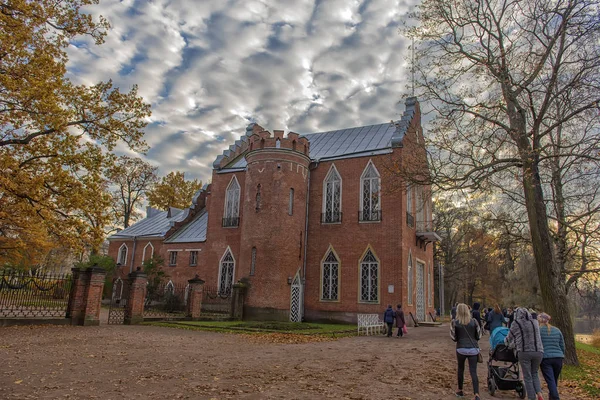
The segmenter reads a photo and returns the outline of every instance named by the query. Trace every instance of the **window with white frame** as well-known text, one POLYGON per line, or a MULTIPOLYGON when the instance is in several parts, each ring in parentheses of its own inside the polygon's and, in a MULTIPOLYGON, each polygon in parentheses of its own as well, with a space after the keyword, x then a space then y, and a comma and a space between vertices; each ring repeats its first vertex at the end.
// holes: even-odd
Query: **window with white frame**
POLYGON ((359 213, 359 221, 381 221, 380 198, 380 176, 372 161, 369 161, 361 176, 361 194, 360 199, 361 209, 359 213))
POLYGON ((324 181, 323 188, 323 204, 322 223, 336 223, 341 222, 342 213, 341 212, 341 188, 342 180, 334 164, 332 165, 324 181))
POLYGON ((142 261, 143 262, 147 259, 151 259, 153 256, 154 248, 151 242, 148 242, 144 248, 143 250, 142 261))
POLYGON ((408 265, 407 282, 407 292, 408 297, 407 298, 407 303, 410 305, 414 304, 413 303, 413 264, 412 255, 413 254, 409 253, 408 265))
POLYGON ((174 284, 171 279, 169 281, 165 286, 164 288, 165 294, 174 295, 175 289, 174 284))
POLYGON ((239 214, 240 192, 240 186, 236 177, 234 176, 231 180, 226 190, 225 211, 224 209, 223 226, 226 227, 235 227, 239 226, 239 214))
POLYGON ((177 251, 170 251, 169 254, 169 266, 176 266, 177 262, 177 251))
POLYGON ((230 295, 233 283, 235 265, 235 261, 233 257, 229 248, 228 248, 222 258, 220 263, 219 280, 219 288, 218 292, 222 295, 230 295))
POLYGON ((198 251, 192 250, 194 251, 190 251, 190 255, 189 264, 191 266, 195 266, 197 265, 198 257, 198 251))
POLYGON ((419 184, 416 188, 416 223, 417 231, 425 231, 425 214, 424 193, 423 186, 419 184))
POLYGON ((122 265, 126 265, 127 260, 127 256, 128 250, 127 246, 124 242, 120 247, 119 249, 118 258, 118 263, 122 265))
POLYGON ((378 284, 379 262, 370 249, 365 254, 361 261, 360 268, 360 302, 378 302, 378 284))
POLYGON ((330 248, 322 263, 322 281, 321 300, 338 300, 339 276, 339 261, 331 248, 330 248))

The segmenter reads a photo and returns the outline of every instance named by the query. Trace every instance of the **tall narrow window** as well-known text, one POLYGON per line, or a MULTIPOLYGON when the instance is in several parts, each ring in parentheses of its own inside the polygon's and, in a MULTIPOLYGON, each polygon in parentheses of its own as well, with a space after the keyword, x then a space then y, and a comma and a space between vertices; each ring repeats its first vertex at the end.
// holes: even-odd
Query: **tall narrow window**
POLYGON ((408 266, 407 287, 407 295, 408 293, 407 302, 410 305, 414 304, 413 303, 413 266, 412 255, 413 254, 409 253, 408 266))
POLYGON ((154 248, 151 242, 148 242, 146 246, 145 246, 143 250, 142 261, 143 263, 146 259, 150 259, 154 256, 153 255, 154 248))
POLYGON ((293 215, 293 210, 294 194, 294 190, 295 189, 291 188, 289 194, 288 215, 289 214, 290 216, 293 215))
POLYGON ((431 277, 431 269, 429 266, 428 271, 428 306, 432 308, 433 298, 432 284, 431 277))
POLYGON ((339 273, 339 261, 331 248, 330 248, 325 258, 322 263, 322 281, 321 300, 338 300, 338 291, 339 283, 338 285, 339 273))
POLYGON ((423 192, 423 186, 419 184, 416 188, 416 223, 417 231, 425 231, 425 209, 423 192))
POLYGON ((261 206, 261 184, 258 184, 257 187, 256 198, 256 202, 255 209, 257 213, 260 210, 261 206))
POLYGON ((255 275, 256 261, 257 251, 256 247, 252 247, 251 254, 251 265, 250 274, 251 276, 255 275))
POLYGON ((408 185, 407 183, 406 196, 407 203, 406 208, 406 221, 408 226, 413 227, 414 227, 413 201, 413 186, 409 183, 408 185))
POLYGON ((323 201, 322 223, 336 223, 341 222, 342 215, 341 210, 341 185, 342 183, 340 175, 334 165, 332 165, 324 181, 323 194, 324 194, 323 201))
POLYGON ((295 141, 296 140, 292 141, 292 150, 295 151, 296 151, 297 142, 295 141))
POLYGON ((118 263, 122 265, 126 265, 128 249, 125 243, 124 243, 120 246, 119 250, 118 259, 118 263))
POLYGON ((198 255, 198 251, 190 251, 190 256, 189 265, 191 266, 195 266, 197 265, 198 255))
POLYGON ((179 252, 174 251, 170 251, 169 254, 169 266, 176 266, 177 262, 177 253, 179 252))
POLYGON ((378 302, 378 275, 379 263, 378 261, 370 249, 365 254, 361 261, 360 272, 360 300, 363 302, 378 302))
POLYGON ((225 253, 222 259, 221 258, 219 277, 219 289, 218 291, 220 295, 229 295, 231 292, 233 281, 234 275, 235 261, 233 257, 229 248, 228 248, 225 253))
POLYGON ((277 139, 276 140, 276 148, 280 148, 281 146, 281 142, 279 138, 277 139))
POLYGON ((380 198, 380 176, 372 161, 369 161, 361 177, 361 197, 360 199, 361 209, 359 213, 359 221, 381 221, 380 198))
POLYGON ((240 191, 240 187, 236 177, 234 176, 230 182, 226 190, 226 195, 225 208, 223 222, 223 227, 237 227, 239 224, 239 211, 240 191))

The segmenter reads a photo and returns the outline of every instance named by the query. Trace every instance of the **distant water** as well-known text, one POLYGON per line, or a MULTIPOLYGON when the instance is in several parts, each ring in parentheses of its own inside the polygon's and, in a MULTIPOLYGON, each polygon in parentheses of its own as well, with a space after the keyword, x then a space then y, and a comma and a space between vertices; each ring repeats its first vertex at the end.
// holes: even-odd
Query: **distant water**
POLYGON ((586 318, 587 319, 582 319, 576 318, 574 328, 575 334, 592 334, 595 329, 600 329, 600 319, 594 319, 590 320, 586 318))

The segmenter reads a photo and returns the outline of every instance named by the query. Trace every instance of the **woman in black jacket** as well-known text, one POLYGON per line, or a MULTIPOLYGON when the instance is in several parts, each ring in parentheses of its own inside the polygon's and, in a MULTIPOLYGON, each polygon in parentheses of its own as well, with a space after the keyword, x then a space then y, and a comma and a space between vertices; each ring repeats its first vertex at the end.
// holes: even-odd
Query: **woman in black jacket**
POLYGON ((480 351, 478 343, 481 337, 481 328, 479 322, 473 318, 466 304, 461 303, 457 307, 457 318, 451 322, 451 339, 456 342, 456 352, 458 367, 457 371, 458 385, 458 389, 456 393, 457 397, 463 397, 464 369, 465 363, 468 359, 469 366, 469 370, 473 384, 474 400, 480 400, 479 391, 479 384, 477 374, 477 367, 478 355, 480 351))

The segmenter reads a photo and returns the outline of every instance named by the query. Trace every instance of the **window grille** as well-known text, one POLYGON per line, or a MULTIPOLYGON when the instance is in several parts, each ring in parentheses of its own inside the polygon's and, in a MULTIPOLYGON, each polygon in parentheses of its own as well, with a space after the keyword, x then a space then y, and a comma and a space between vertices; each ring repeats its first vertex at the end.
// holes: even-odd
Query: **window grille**
POLYGON ((338 300, 339 270, 339 262, 332 250, 329 251, 322 265, 322 300, 338 300))
POLYGON ((324 223, 337 223, 341 222, 341 178, 336 169, 335 166, 332 166, 324 182, 324 199, 322 221, 324 223))
POLYGON ((189 262, 190 266, 196 266, 197 264, 198 255, 198 251, 191 251, 190 254, 190 258, 189 262))
POLYGON ((289 194, 289 200, 288 211, 288 215, 293 215, 293 208, 294 194, 294 190, 295 189, 291 188, 289 194))
POLYGON ((257 251, 256 247, 252 247, 251 258, 251 264, 250 275, 255 275, 256 261, 256 255, 257 251))
POLYGON ((221 264, 219 278, 219 291, 218 291, 220 295, 229 295, 231 292, 233 282, 233 278, 235 262, 232 255, 230 250, 228 249, 222 259, 221 264))
POLYGON ((432 294, 433 294, 432 290, 431 273, 430 269, 428 269, 428 306, 431 307, 432 307, 432 294))
POLYGON ((119 254, 118 261, 121 265, 126 265, 127 259, 127 255, 128 249, 126 245, 124 244, 122 244, 119 250, 119 254))
POLYGON ((361 261, 361 295, 360 300, 363 302, 378 302, 378 271, 379 263, 378 261, 369 249, 361 261))
POLYGON ((361 177, 361 216, 361 221, 380 221, 381 216, 380 209, 380 176, 372 162, 370 160, 361 177))
POLYGON ((177 253, 176 251, 173 251, 169 252, 169 265, 172 266, 176 266, 177 260, 177 253))
POLYGON ((412 256, 413 255, 409 254, 408 265, 407 289, 408 294, 407 301, 408 305, 412 305, 413 303, 412 297, 413 291, 413 277, 412 260, 412 256))
POLYGON ((226 227, 235 227, 239 226, 239 211, 240 191, 240 187, 238 183, 237 178, 234 176, 228 186, 226 191, 225 212, 224 211, 223 226, 226 227))

